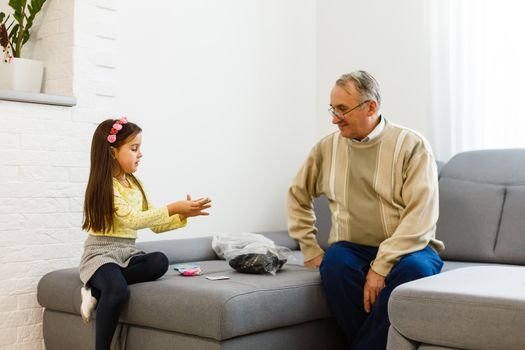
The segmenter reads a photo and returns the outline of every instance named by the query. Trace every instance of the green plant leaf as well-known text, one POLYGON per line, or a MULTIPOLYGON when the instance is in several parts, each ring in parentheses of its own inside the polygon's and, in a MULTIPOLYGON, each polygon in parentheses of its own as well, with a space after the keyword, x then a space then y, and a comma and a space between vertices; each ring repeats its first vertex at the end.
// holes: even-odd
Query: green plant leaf
POLYGON ((3 21, 5 17, 5 13, 1 12, 0 13, 0 23, 3 23, 3 21))
POLYGON ((30 37, 30 33, 27 31, 24 32, 24 37, 22 43, 22 45, 26 43, 29 39, 30 37))
MULTIPOLYGON (((47 0, 9 0, 8 4, 13 10, 13 15, 12 13, 13 21, 8 25, 6 24, 13 52, 14 57, 20 57, 22 47, 26 44, 30 37, 30 30, 32 27, 35 18, 42 9, 47 0)), ((2 17, 0 20, 6 22, 9 17, 5 18, 5 14, 2 13, 2 17)))
POLYGON ((13 13, 13 16, 16 21, 20 23, 21 23, 23 19, 23 15, 17 14, 18 13, 13 13))
POLYGON ((24 30, 27 32, 29 31, 33 24, 33 20, 32 18, 28 18, 26 22, 24 30))
POLYGON ((15 24, 10 32, 10 34, 9 36, 11 40, 16 41, 16 39, 18 35, 19 24, 15 24))
POLYGON ((24 2, 21 0, 9 0, 9 5, 14 11, 13 17, 14 16, 16 19, 15 15, 21 17, 21 16, 24 11, 25 1, 24 2))
POLYGON ((9 0, 9 6, 11 7, 15 10, 20 9, 23 5, 23 4, 22 0, 9 0))

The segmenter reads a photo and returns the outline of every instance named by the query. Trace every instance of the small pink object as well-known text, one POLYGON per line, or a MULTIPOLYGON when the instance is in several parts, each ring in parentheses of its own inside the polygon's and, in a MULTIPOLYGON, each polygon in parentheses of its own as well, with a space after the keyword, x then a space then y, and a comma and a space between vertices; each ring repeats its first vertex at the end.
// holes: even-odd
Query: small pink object
POLYGON ((110 134, 112 135, 108 135, 107 139, 109 143, 114 143, 116 140, 116 135, 110 134))
POLYGON ((119 120, 119 123, 122 124, 127 124, 128 122, 127 117, 123 116, 125 117, 121 117, 119 120))
POLYGON ((200 275, 201 271, 201 269, 199 268, 192 268, 184 270, 181 274, 184 276, 195 276, 200 275))
POLYGON ((114 129, 118 131, 120 131, 122 129, 122 125, 118 123, 115 123, 113 126, 114 129))

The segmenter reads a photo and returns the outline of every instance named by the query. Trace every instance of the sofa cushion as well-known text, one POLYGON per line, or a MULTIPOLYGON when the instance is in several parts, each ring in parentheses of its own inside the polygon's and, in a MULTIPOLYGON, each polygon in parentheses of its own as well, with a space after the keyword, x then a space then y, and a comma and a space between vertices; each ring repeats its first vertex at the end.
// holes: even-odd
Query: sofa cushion
POLYGON ((442 258, 450 260, 481 261, 491 261, 494 257, 494 248, 504 201, 505 187, 500 185, 484 184, 448 178, 441 178, 439 183, 440 189, 440 213, 437 225, 436 237, 445 243, 446 249, 441 253, 442 258))
MULTIPOLYGON (((319 272, 299 266, 286 264, 276 275, 252 275, 238 273, 229 267, 225 261, 216 260, 197 262, 203 267, 204 276, 184 277, 176 273, 171 266, 165 277, 153 282, 131 285, 129 301, 121 314, 121 321, 127 323, 221 340, 252 333, 330 317, 320 279, 319 272), (230 280, 207 280, 205 275, 227 275, 230 280)), ((78 269, 66 269, 49 273, 41 279, 38 288, 38 300, 42 306, 54 310, 78 314, 81 283, 78 276, 78 269)))
POLYGON ((456 155, 445 165, 440 173, 439 187, 440 195, 440 216, 438 221, 436 234, 437 238, 443 240, 446 248, 442 255, 444 259, 481 262, 525 264, 525 256, 521 253, 525 247, 524 231, 525 213, 525 149, 508 149, 504 150, 489 150, 466 152, 456 155))
POLYGON ((401 285, 394 290, 389 301, 389 316, 392 326, 406 338, 419 342, 441 346, 465 349, 494 350, 503 349, 525 349, 525 275, 525 267, 517 266, 481 266, 457 269, 401 285))
POLYGON ((496 257, 500 262, 525 265, 525 186, 510 186, 506 188, 505 201, 501 220, 500 227, 495 246, 494 253, 496 257))
POLYGON ((511 185, 525 185, 525 149, 484 150, 478 151, 463 152, 456 155, 445 164, 440 173, 440 178, 454 178, 479 183, 486 183, 513 186, 511 185))

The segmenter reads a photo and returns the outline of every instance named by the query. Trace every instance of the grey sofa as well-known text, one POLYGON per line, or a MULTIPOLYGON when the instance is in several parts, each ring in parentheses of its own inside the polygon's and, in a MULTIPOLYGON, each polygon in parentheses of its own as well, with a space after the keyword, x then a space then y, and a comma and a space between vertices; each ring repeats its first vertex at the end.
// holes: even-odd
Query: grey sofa
MULTIPOLYGON (((525 258, 525 150, 465 152, 451 159, 440 171, 440 214, 437 235, 446 243, 444 273, 405 284, 395 289, 388 305, 392 324, 388 342, 388 350, 499 349, 525 349, 525 274, 523 265, 525 258)), ((247 275, 235 272, 212 251, 210 238, 159 241, 139 244, 146 251, 161 250, 167 254, 171 263, 197 261, 203 266, 205 275, 228 275, 230 280, 210 281, 202 277, 181 277, 171 270, 158 281, 130 286, 130 296, 114 340, 115 349, 212 349, 316 349, 346 349, 343 336, 328 310, 318 271, 304 268, 297 243, 289 238, 286 231, 265 234, 279 244, 294 250, 295 260, 291 260, 277 276, 247 275)), ((38 286, 38 300, 44 308, 43 332, 47 349, 94 349, 94 323, 84 326, 79 315, 81 285, 76 268, 51 272, 42 278, 38 286)), ((326 201, 322 198, 315 201, 319 243, 325 248, 330 225, 330 215, 326 201)))
POLYGON ((391 323, 388 342, 388 350, 440 349, 525 350, 525 193, 525 149, 466 152, 456 155, 441 169, 439 182, 440 202, 440 215, 437 227, 437 237, 445 242, 446 250, 441 254, 445 262, 442 274, 403 284, 394 290, 389 301, 389 315, 391 323))
MULTIPOLYGON (((318 271, 304 268, 301 254, 297 243, 289 238, 286 231, 264 233, 278 244, 294 250, 289 262, 275 275, 253 275, 237 273, 224 261, 218 259, 211 247, 211 238, 181 239, 139 243, 139 247, 146 251, 164 251, 171 263, 197 261, 204 270, 204 276, 190 277, 179 276, 171 267, 165 276, 154 282, 131 285, 129 289, 129 301, 123 311, 112 345, 112 349, 144 350, 149 349, 192 350, 235 349, 240 350, 275 349, 344 349, 344 337, 328 311, 318 271), (212 281, 205 279, 207 275, 227 275, 231 279, 212 281)), ((94 350, 95 329, 94 322, 84 325, 79 315, 81 281, 76 268, 53 271, 44 276, 39 282, 37 295, 39 303, 45 308, 43 318, 43 334, 47 350, 63 349, 94 350)), ((323 212, 320 224, 327 225, 328 206, 322 202, 316 207, 323 212)), ((321 237, 322 245, 326 246, 326 237, 321 237)))

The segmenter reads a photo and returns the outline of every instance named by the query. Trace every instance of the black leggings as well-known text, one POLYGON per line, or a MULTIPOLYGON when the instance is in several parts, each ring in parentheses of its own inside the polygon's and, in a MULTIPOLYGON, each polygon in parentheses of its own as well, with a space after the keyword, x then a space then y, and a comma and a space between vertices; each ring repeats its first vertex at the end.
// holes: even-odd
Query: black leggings
POLYGON ((161 251, 133 257, 130 261, 128 267, 122 268, 116 264, 110 263, 100 266, 91 278, 89 284, 92 288, 92 294, 98 301, 96 313, 96 350, 109 350, 113 336, 115 330, 118 322, 120 312, 128 297, 128 285, 136 283, 152 281, 158 279, 166 273, 169 263, 167 258, 161 251))

